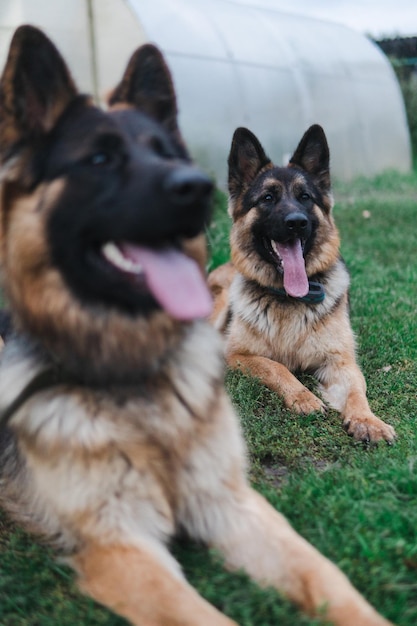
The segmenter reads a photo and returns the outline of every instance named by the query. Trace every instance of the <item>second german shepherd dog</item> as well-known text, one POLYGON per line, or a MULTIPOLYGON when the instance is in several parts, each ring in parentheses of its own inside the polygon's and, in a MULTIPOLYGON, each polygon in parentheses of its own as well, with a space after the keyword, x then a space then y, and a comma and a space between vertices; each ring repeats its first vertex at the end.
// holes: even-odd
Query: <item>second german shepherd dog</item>
POLYGON ((287 167, 277 167, 271 162, 257 138, 248 129, 239 128, 235 131, 229 157, 229 212, 232 218, 231 243, 232 262, 219 267, 210 274, 209 281, 215 300, 214 310, 211 319, 215 326, 226 333, 226 358, 229 365, 255 375, 267 386, 281 395, 287 407, 299 413, 324 411, 325 405, 294 376, 294 372, 301 371, 313 373, 320 383, 321 394, 328 404, 340 412, 345 428, 355 439, 374 442, 381 440, 392 442, 395 437, 395 430, 373 414, 367 401, 365 380, 356 361, 354 338, 349 319, 348 298, 349 276, 341 257, 339 236, 332 214, 333 203, 330 180, 328 144, 322 127, 314 125, 305 133, 287 167))
POLYGON ((212 304, 204 276, 205 254, 204 228, 208 215, 212 182, 192 164, 178 130, 176 100, 171 77, 161 54, 151 43, 136 50, 120 83, 111 94, 107 113, 94 106, 89 98, 79 94, 59 52, 43 33, 27 25, 16 30, 0 85, 1 227, 0 251, 4 287, 17 333, 6 342, 0 362, 0 501, 15 519, 57 546, 77 572, 81 590, 138 626, 226 626, 234 623, 201 598, 185 579, 167 544, 180 531, 221 551, 229 568, 243 568, 259 583, 276 587, 311 614, 321 611, 338 626, 382 626, 387 624, 351 585, 342 572, 300 537, 283 517, 247 484, 244 446, 238 423, 223 385, 223 358, 220 335, 205 320, 212 304))

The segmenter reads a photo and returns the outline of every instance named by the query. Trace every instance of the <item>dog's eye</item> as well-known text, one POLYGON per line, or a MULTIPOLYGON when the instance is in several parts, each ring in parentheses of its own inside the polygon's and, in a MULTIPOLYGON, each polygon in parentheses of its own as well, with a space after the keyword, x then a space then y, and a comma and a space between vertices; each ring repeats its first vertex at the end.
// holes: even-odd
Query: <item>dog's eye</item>
POLYGON ((113 158, 111 154, 103 151, 102 152, 98 152, 92 155, 88 158, 88 163, 93 166, 96 167, 100 167, 108 165, 113 161, 113 158))
POLYGON ((262 201, 266 203, 270 203, 273 202, 273 198, 272 194, 268 193, 262 197, 262 201))
POLYGON ((300 194, 300 200, 305 201, 310 200, 311 198, 310 194, 306 192, 304 192, 300 194))
POLYGON ((159 137, 152 137, 150 143, 152 150, 159 156, 165 159, 169 159, 173 156, 171 152, 168 148, 159 137))

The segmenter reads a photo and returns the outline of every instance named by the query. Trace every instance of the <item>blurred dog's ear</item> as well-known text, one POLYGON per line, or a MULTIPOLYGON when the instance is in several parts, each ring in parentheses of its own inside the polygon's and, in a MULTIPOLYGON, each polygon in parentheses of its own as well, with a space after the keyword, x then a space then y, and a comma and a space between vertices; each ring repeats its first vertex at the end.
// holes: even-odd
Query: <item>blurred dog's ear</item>
POLYGON ((16 31, 12 39, 7 60, 0 82, 0 159, 4 162, 14 151, 52 129, 67 106, 77 96, 77 90, 66 64, 55 46, 43 32, 33 26, 21 26, 16 31))
POLYGON ((129 62, 122 79, 110 95, 108 102, 110 106, 121 104, 131 105, 148 115, 162 125, 171 133, 178 133, 177 116, 177 105, 175 91, 171 74, 160 50, 152 44, 145 44, 136 50, 129 62))

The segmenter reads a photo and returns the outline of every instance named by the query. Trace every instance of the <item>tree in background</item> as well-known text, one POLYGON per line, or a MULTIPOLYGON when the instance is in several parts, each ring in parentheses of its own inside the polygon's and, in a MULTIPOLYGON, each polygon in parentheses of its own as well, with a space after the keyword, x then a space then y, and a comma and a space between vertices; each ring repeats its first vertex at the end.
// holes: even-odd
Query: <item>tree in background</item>
POLYGON ((412 146, 414 165, 417 166, 417 36, 414 37, 385 39, 374 41, 384 52, 390 60, 399 81, 403 96, 406 110, 412 146))

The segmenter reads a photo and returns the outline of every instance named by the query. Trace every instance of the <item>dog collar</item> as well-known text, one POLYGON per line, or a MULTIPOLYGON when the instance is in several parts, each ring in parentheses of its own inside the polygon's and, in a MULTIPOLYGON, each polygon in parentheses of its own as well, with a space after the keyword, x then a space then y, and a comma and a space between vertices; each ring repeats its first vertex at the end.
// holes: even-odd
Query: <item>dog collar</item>
POLYGON ((4 427, 27 400, 38 393, 44 390, 66 382, 60 371, 56 367, 51 367, 41 371, 32 378, 13 401, 7 406, 0 410, 0 427, 4 427))
POLYGON ((300 297, 293 297, 288 295, 284 288, 280 288, 266 287, 267 291, 273 295, 286 299, 313 304, 317 304, 323 302, 325 295, 325 291, 323 286, 321 283, 313 281, 309 281, 309 289, 308 293, 304 296, 300 297))

